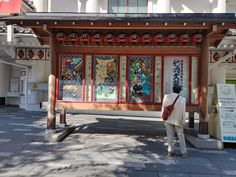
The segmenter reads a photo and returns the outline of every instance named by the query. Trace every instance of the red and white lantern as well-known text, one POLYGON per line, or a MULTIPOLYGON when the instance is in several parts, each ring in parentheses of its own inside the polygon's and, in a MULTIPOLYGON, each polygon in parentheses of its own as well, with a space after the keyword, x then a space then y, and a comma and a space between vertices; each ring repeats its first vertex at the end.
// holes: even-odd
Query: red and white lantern
POLYGON ((189 43, 190 41, 190 35, 187 33, 183 33, 185 34, 181 34, 179 40, 181 43, 189 43))
POLYGON ((27 54, 29 58, 29 59, 33 59, 33 58, 35 55, 34 51, 31 49, 30 50, 29 49, 27 54))
POLYGON ((122 33, 120 33, 117 38, 116 41, 119 43, 123 43, 121 44, 127 43, 127 38, 126 34, 122 33))
POLYGON ((68 37, 68 42, 71 43, 78 43, 79 39, 78 34, 73 32, 69 34, 68 37))
POLYGON ((152 38, 151 34, 147 33, 145 33, 142 37, 141 39, 142 43, 148 44, 152 42, 152 38))
POLYGON ((38 53, 38 57, 39 59, 43 59, 45 55, 44 51, 43 50, 39 50, 38 53))
POLYGON ((195 44, 200 43, 203 41, 203 35, 199 33, 195 34, 194 34, 192 38, 192 42, 195 44))
POLYGON ((213 58, 214 61, 218 61, 220 57, 219 53, 215 52, 217 53, 214 53, 213 58))
POLYGON ((105 35, 104 42, 107 43, 114 43, 115 42, 115 38, 114 34, 110 33, 109 33, 105 35))
POLYGON ((172 33, 168 35, 167 34, 166 41, 168 43, 173 43, 177 42, 177 38, 176 34, 172 33))
POLYGON ((66 41, 66 35, 62 32, 60 32, 56 34, 56 42, 59 43, 65 43, 66 41))
POLYGON ((102 35, 99 33, 95 33, 92 38, 92 43, 101 43, 102 41, 102 35))
POLYGON ((85 44, 90 42, 90 35, 87 33, 82 33, 79 40, 80 42, 85 44))
POLYGON ((154 40, 155 43, 164 43, 165 41, 165 35, 161 33, 159 33, 155 35, 154 40))
POLYGON ((137 44, 139 41, 139 36, 135 33, 134 33, 130 35, 129 39, 129 43, 133 44, 137 44))
POLYGON ((17 55, 19 59, 23 59, 25 57, 25 53, 21 48, 19 51, 18 49, 17 55))

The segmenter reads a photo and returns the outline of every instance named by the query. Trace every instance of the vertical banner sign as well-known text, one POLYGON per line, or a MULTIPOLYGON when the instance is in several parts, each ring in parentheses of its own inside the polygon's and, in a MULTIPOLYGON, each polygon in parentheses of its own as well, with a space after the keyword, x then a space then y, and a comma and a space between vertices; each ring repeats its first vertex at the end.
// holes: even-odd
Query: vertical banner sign
POLYGON ((221 138, 223 142, 236 142, 236 103, 235 92, 235 88, 233 84, 217 84, 217 88, 218 106, 220 122, 221 138))
POLYGON ((20 13, 21 8, 21 4, 22 0, 0 0, 0 13, 20 13))
POLYGON ((165 56, 164 59, 164 94, 172 93, 173 91, 173 85, 177 84, 182 86, 182 90, 180 94, 184 97, 185 97, 188 103, 189 93, 189 86, 188 81, 189 83, 189 57, 187 56, 165 56))

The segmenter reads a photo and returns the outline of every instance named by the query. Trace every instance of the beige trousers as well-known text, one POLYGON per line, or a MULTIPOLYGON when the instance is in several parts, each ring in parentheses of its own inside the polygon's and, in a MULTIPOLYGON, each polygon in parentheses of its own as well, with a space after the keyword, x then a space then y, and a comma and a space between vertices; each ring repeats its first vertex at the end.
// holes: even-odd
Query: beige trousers
POLYGON ((186 144, 183 131, 183 128, 172 124, 166 123, 165 123, 167 135, 168 151, 169 152, 174 152, 174 145, 173 140, 175 132, 177 133, 178 139, 179 141, 181 154, 187 153, 186 148, 186 144))

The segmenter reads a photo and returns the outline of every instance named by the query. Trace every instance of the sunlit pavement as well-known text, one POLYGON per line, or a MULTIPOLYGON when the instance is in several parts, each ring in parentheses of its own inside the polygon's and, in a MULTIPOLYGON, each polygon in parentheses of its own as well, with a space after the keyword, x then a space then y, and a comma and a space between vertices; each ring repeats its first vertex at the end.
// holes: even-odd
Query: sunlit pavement
MULTIPOLYGON (((36 176, 63 177, 71 176, 86 177, 97 176, 106 177, 116 176, 123 177, 204 177, 231 177, 236 176, 236 149, 232 148, 228 148, 223 150, 199 150, 188 144, 189 158, 181 158, 178 154, 172 158, 166 157, 165 131, 163 123, 157 118, 152 118, 92 115, 78 114, 67 114, 67 120, 68 124, 73 124, 77 126, 76 130, 62 142, 54 143, 43 141, 39 138, 46 130, 46 113, 34 112, 29 112, 13 107, 0 107, 0 176, 8 177, 15 176, 19 177, 36 176)), ((179 153, 178 143, 176 145, 176 152, 179 153)))

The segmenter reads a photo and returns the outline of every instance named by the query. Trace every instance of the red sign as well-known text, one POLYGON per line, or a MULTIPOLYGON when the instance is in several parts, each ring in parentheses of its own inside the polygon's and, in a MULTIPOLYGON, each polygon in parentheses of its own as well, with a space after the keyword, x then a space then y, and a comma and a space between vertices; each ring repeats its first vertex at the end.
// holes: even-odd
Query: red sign
POLYGON ((23 0, 0 0, 0 13, 20 13, 21 7, 21 1, 23 0))

